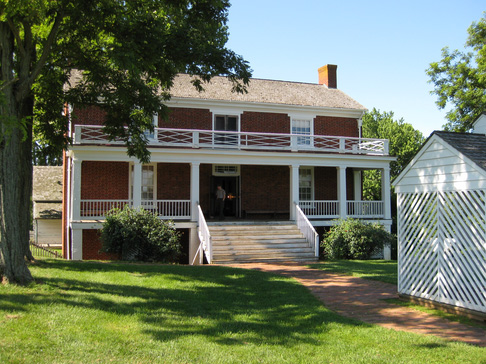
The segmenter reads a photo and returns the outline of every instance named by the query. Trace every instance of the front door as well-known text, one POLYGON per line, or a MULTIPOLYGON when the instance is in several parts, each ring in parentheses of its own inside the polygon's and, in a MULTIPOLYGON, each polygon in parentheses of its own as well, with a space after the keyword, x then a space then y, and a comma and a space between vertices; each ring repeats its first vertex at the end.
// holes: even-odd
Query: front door
POLYGON ((239 194, 240 190, 239 181, 239 177, 212 176, 211 181, 211 192, 210 190, 211 198, 211 215, 217 217, 219 213, 215 211, 216 194, 217 186, 220 184, 226 193, 226 198, 224 204, 223 212, 225 217, 239 217, 240 205, 240 198, 239 194))

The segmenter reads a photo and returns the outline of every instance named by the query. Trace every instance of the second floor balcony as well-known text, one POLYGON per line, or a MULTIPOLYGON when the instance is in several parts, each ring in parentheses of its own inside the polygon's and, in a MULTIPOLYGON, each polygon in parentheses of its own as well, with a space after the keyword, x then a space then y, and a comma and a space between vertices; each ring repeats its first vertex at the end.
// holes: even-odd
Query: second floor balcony
MULTIPOLYGON (((243 132, 163 128, 155 128, 154 134, 147 134, 150 146, 170 147, 222 149, 253 150, 303 152, 318 152, 388 156, 388 140, 380 139, 316 135, 269 133, 243 132)), ((123 145, 123 139, 111 139, 103 130, 103 126, 83 125, 75 125, 74 144, 123 145)))

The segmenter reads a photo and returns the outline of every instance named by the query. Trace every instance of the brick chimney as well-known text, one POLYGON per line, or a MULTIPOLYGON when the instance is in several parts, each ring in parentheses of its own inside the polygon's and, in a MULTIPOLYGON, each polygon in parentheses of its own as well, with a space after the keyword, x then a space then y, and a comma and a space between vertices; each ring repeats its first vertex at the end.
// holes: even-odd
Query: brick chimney
POLYGON ((319 84, 323 85, 324 84, 325 85, 329 88, 333 88, 333 89, 337 88, 337 65, 334 65, 328 64, 318 69, 319 79, 319 84))

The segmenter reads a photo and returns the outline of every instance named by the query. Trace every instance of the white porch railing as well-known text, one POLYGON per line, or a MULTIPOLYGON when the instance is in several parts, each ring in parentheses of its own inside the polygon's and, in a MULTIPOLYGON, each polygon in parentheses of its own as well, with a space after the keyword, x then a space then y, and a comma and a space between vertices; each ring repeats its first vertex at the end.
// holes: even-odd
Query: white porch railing
MULTIPOLYGON (((340 201, 334 200, 312 200, 308 201, 300 201, 299 206, 302 211, 308 218, 315 219, 335 219, 340 217, 340 201)), ((360 218, 384 218, 384 205, 383 201, 346 201, 347 212, 345 217, 360 218)))
MULTIPOLYGON (((165 219, 170 219, 174 220, 181 219, 190 219, 191 215, 190 200, 158 200, 154 201, 142 201, 142 206, 144 209, 151 210, 159 215, 160 218, 165 219)), ((126 205, 133 206, 133 200, 96 200, 93 199, 89 200, 80 200, 80 217, 89 218, 104 218, 109 211, 114 208, 122 209, 126 205)))
POLYGON ((331 201, 321 200, 312 200, 310 201, 300 201, 299 206, 304 214, 309 217, 314 218, 339 218, 339 201, 329 200, 331 201))
MULTIPOLYGON (((209 264, 211 264, 213 255, 212 246, 212 240, 207 223, 205 219, 201 208, 198 203, 198 234, 200 242, 199 250, 199 254, 200 264, 204 263, 203 262, 203 254, 206 253, 206 258, 209 264)), ((195 262, 193 260, 192 264, 195 262)))
POLYGON ((384 205, 383 201, 347 201, 347 216, 355 218, 384 218, 384 205))
POLYGON ((92 199, 88 200, 80 200, 80 217, 99 218, 103 218, 109 210, 116 208, 123 209, 125 205, 132 206, 132 200, 97 200, 92 199))
POLYGON ((317 233, 313 226, 308 219, 298 204, 294 204, 296 211, 296 222, 298 227, 305 237, 308 242, 310 247, 313 248, 316 257, 319 257, 319 238, 317 233))
MULTIPOLYGON (((253 150, 281 150, 296 151, 303 150, 307 151, 380 155, 388 155, 388 140, 378 139, 314 135, 305 136, 306 142, 302 144, 302 135, 292 134, 239 132, 204 130, 155 128, 154 134, 149 139, 149 145, 173 147, 242 149, 253 150)), ((123 144, 123 140, 117 139, 112 140, 104 133, 102 125, 76 125, 74 141, 75 144, 123 144)))
POLYGON ((161 218, 177 220, 178 219, 190 219, 191 215, 191 200, 156 200, 154 201, 142 201, 142 207, 148 210, 152 210, 158 214, 161 218))

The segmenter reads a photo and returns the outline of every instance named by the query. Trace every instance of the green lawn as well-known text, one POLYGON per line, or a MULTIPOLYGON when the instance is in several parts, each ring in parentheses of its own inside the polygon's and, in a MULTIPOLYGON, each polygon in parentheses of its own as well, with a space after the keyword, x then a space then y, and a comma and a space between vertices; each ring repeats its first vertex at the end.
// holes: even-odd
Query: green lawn
POLYGON ((309 267, 326 271, 354 276, 369 279, 376 280, 397 285, 398 281, 397 261, 385 260, 333 260, 331 261, 325 261, 315 264, 309 265, 309 267))
POLYGON ((486 349, 458 343, 449 343, 437 338, 393 331, 343 318, 328 310, 302 286, 292 279, 261 272, 213 266, 196 267, 89 262, 72 262, 60 260, 42 260, 30 269, 38 282, 26 288, 14 286, 0 286, 0 363, 7 363, 309 363, 486 363, 486 349))

